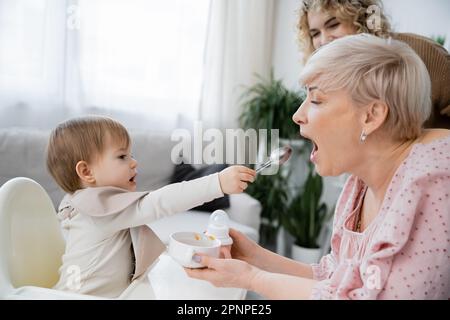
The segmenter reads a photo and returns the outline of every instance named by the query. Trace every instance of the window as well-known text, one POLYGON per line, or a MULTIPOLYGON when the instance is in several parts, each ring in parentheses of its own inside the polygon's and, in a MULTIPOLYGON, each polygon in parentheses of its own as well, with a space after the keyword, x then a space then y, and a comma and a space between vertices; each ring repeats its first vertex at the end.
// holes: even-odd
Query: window
POLYGON ((80 30, 80 68, 87 99, 93 105, 120 108, 159 109, 164 112, 181 110, 195 112, 197 107, 201 89, 203 56, 208 10, 208 0, 178 0, 166 1, 152 0, 118 1, 104 0, 82 0, 80 4, 81 25, 80 30))
POLYGON ((155 116, 181 113, 196 117, 202 87, 203 59, 209 8, 209 0, 71 0, 62 1, 42 0, 0 0, 0 104, 0 108, 19 103, 35 107, 44 103, 48 105, 85 108, 92 107, 110 109, 140 111, 155 116))

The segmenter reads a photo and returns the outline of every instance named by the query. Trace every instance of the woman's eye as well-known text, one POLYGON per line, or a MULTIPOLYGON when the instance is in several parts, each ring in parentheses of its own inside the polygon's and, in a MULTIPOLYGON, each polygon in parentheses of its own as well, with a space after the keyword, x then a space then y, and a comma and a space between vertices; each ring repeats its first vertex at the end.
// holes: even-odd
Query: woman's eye
POLYGON ((312 39, 313 38, 317 38, 315 37, 319 36, 319 33, 314 33, 310 35, 312 39))
POLYGON ((126 159, 127 155, 120 155, 119 158, 123 160, 126 159))
POLYGON ((322 103, 320 102, 315 100, 311 100, 311 103, 318 105, 322 103))
POLYGON ((339 26, 340 23, 336 23, 329 26, 330 29, 334 29, 339 26))

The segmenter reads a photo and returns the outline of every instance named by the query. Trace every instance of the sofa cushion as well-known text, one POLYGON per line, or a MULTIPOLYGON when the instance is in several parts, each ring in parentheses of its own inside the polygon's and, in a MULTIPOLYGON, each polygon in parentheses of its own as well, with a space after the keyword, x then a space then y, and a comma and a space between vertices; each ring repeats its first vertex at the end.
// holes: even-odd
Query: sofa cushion
POLYGON ((16 177, 25 177, 33 179, 41 185, 47 192, 55 205, 61 200, 64 194, 61 188, 56 184, 46 168, 45 159, 46 148, 51 130, 45 130, 18 128, 0 129, 0 152, 1 156, 0 167, 0 186, 9 180, 16 177))
POLYGON ((138 191, 142 191, 155 190, 169 184, 169 180, 172 174, 175 165, 171 159, 171 155, 172 147, 176 144, 171 139, 170 133, 163 132, 141 131, 130 131, 132 143, 131 147, 133 156, 138 161, 137 172, 138 170, 137 183, 137 187, 138 191))
MULTIPOLYGON (((1 156, 0 167, 0 185, 13 178, 21 176, 30 178, 36 181, 47 191, 56 208, 64 195, 62 190, 55 182, 46 168, 46 148, 50 134, 50 130, 46 130, 25 128, 8 128, 6 129, 0 129, 0 152, 1 156)), ((154 190, 168 184, 171 175, 173 171, 174 165, 170 158, 173 143, 169 133, 162 132, 142 131, 130 131, 132 143, 132 151, 134 156, 138 162, 138 191, 154 190)))

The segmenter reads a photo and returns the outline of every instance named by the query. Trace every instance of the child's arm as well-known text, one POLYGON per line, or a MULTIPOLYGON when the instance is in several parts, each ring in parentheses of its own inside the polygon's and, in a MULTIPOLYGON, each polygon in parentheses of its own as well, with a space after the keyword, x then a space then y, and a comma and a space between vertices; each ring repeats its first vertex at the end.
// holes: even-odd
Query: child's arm
POLYGON ((220 172, 196 179, 168 185, 157 190, 151 192, 144 196, 133 205, 120 214, 114 217, 113 226, 119 230, 140 225, 147 224, 166 216, 185 211, 226 194, 240 193, 245 190, 249 182, 254 182, 255 171, 243 166, 232 166, 225 169, 220 172))

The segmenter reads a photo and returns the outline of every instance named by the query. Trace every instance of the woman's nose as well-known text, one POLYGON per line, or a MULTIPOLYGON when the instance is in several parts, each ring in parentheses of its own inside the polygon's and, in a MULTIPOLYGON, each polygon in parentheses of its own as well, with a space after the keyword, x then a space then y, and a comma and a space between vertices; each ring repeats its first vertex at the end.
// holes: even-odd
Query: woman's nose
POLYGON ((296 123, 298 125, 302 125, 306 123, 307 121, 304 109, 305 102, 303 102, 294 114, 292 118, 295 124, 296 123))
POLYGON ((334 39, 334 38, 330 33, 326 31, 322 31, 321 33, 320 40, 320 47, 325 45, 333 41, 334 39))

